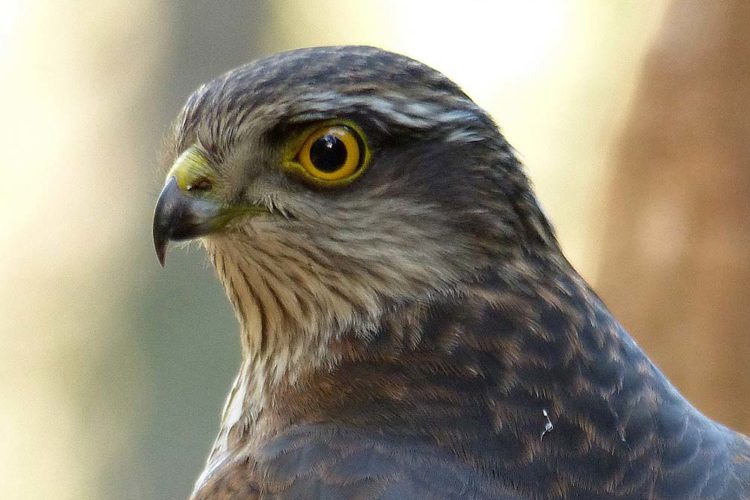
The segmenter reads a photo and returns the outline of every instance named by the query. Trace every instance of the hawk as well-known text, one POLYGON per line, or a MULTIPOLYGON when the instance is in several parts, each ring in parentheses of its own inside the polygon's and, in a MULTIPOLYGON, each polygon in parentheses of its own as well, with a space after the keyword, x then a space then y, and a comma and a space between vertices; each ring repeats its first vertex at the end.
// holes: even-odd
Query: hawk
POLYGON ((162 265, 169 241, 201 238, 241 324, 242 363, 226 404, 218 437, 193 492, 193 498, 490 498, 494 499, 629 498, 750 498, 750 440, 704 417, 688 403, 649 360, 565 258, 516 156, 490 117, 447 77, 415 60, 370 47, 328 47, 290 51, 244 65, 198 88, 187 100, 169 135, 168 161, 172 165, 156 205, 153 228, 156 250, 162 265))

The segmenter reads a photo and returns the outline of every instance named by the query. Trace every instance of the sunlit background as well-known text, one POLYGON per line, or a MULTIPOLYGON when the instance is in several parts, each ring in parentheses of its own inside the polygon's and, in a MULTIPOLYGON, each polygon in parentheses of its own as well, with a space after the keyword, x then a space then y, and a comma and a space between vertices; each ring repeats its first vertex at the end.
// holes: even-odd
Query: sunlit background
POLYGON ((165 271, 156 264, 150 233, 152 208, 162 182, 156 169, 162 134, 188 94, 202 82, 253 58, 296 47, 333 44, 371 44, 406 54, 444 71, 493 115, 526 164, 541 201, 556 226, 564 250, 582 274, 596 285, 601 270, 607 195, 617 145, 640 81, 644 58, 663 24, 667 3, 653 0, 623 1, 574 0, 482 2, 320 1, 228 2, 121 0, 58 2, 50 0, 5 0, 0 18, 0 94, 3 116, 0 126, 0 218, 0 498, 182 498, 188 494, 218 429, 219 411, 239 361, 238 324, 199 247, 171 252, 165 271))

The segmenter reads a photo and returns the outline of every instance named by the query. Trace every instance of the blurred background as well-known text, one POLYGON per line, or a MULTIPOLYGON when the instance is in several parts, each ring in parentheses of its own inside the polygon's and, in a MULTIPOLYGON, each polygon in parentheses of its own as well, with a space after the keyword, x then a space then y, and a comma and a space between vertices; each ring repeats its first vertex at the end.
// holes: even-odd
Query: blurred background
POLYGON ((201 250, 196 246, 171 252, 167 269, 159 268, 151 243, 151 210, 162 183, 157 164, 162 135, 189 93, 202 82, 249 60, 285 49, 324 44, 372 44, 412 56, 448 74, 493 115, 522 158, 570 259, 681 391, 709 416, 750 433, 750 217, 750 3, 740 0, 705 2, 699 0, 434 2, 300 0, 240 2, 4 0, 0 28, 0 150, 0 454, 0 498, 183 498, 188 494, 218 429, 219 413, 239 361, 238 324, 201 250))

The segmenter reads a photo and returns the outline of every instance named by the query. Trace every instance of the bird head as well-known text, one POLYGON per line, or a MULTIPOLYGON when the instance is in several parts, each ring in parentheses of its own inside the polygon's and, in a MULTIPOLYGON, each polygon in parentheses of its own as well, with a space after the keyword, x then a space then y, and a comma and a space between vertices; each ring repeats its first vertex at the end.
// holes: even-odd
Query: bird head
POLYGON ((312 331, 350 324, 355 318, 374 315, 386 305, 447 289, 497 261, 512 258, 530 249, 554 247, 554 237, 532 194, 519 162, 489 116, 444 75, 412 59, 370 47, 311 48, 283 53, 236 68, 193 92, 172 127, 167 154, 170 169, 156 207, 153 230, 157 254, 163 264, 168 241, 201 238, 245 328, 268 329, 306 325, 312 331))

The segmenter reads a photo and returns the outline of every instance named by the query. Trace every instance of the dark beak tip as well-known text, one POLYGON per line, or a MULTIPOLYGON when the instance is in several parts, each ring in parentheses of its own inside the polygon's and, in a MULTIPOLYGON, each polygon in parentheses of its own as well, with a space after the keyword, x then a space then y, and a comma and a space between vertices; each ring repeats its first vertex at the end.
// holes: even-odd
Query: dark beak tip
POLYGON ((158 260, 161 266, 165 266, 166 253, 171 236, 171 229, 173 213, 173 202, 172 200, 173 192, 177 189, 175 177, 171 177, 165 185, 160 195, 155 208, 153 224, 153 237, 154 245, 158 260))
POLYGON ((166 244, 159 246, 158 244, 156 247, 156 252, 158 261, 162 268, 166 267, 165 266, 165 262, 167 245, 166 244))
POLYGON ((157 257, 159 262, 162 267, 165 267, 165 261, 169 240, 164 229, 160 227, 156 222, 153 229, 153 235, 154 245, 157 257))

